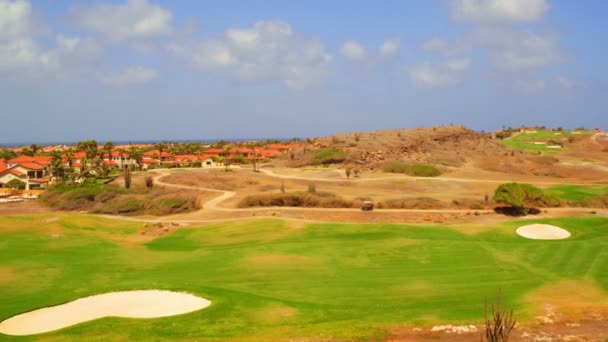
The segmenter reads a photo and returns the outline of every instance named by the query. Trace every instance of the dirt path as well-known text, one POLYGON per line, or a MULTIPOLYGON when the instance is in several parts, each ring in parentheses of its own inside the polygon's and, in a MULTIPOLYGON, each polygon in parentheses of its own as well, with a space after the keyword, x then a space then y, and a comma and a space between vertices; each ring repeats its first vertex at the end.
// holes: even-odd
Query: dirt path
MULTIPOLYGON (((500 184, 504 183, 515 182, 513 179, 508 180, 506 179, 493 180, 483 179, 475 179, 445 176, 431 177, 401 176, 391 176, 367 178, 347 178, 344 174, 344 178, 340 179, 336 179, 287 175, 279 174, 267 169, 260 169, 260 172, 272 177, 282 179, 301 180, 325 182, 342 182, 346 181, 353 182, 367 182, 393 180, 414 180, 412 181, 427 180, 453 182, 483 183, 500 184)), ((600 182, 573 183, 562 181, 535 181, 532 183, 539 185, 545 185, 547 186, 569 184, 567 185, 602 185, 606 183, 600 182)))
MULTIPOLYGON (((154 176, 155 183, 165 186, 184 189, 215 192, 221 195, 203 203, 203 209, 227 212, 256 212, 272 210, 324 212, 360 212, 359 208, 312 208, 290 207, 266 207, 244 208, 232 208, 220 207, 220 203, 236 195, 234 191, 221 190, 209 188, 176 184, 164 182, 162 179, 170 175, 170 171, 160 171, 158 175, 154 176)), ((374 212, 399 213, 459 213, 469 213, 475 211, 481 214, 493 213, 493 210, 450 209, 375 209, 374 212)), ((569 211, 579 213, 586 213, 592 210, 603 211, 602 209, 584 208, 550 208, 550 212, 569 211)), ((278 175, 279 178, 294 179, 302 179, 295 177, 282 175, 278 175)), ((263 173, 270 175, 277 175, 267 170, 262 170, 263 173)))

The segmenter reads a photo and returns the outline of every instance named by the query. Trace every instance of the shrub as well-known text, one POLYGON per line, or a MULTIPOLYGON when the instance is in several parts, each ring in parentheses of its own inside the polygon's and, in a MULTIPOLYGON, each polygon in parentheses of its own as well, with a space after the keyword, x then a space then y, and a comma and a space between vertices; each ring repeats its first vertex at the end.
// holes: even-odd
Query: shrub
POLYGON ((441 175, 441 170, 432 165, 426 164, 410 164, 399 162, 393 162, 387 164, 383 167, 383 171, 389 173, 402 173, 407 174, 412 176, 427 177, 435 177, 441 175))
POLYGON ((506 183, 500 185, 496 190, 493 200, 497 203, 507 204, 513 208, 516 213, 525 215, 529 212, 526 208, 527 205, 546 205, 546 203, 553 203, 556 199, 549 196, 546 196, 542 190, 530 184, 520 183, 506 183))
POLYGON ((449 205, 437 199, 429 197, 418 197, 414 198, 407 198, 389 199, 385 201, 378 203, 378 208, 395 209, 442 209, 448 207, 449 205))
POLYGON ((154 182, 153 178, 151 176, 147 176, 145 179, 145 185, 148 190, 151 190, 153 188, 154 182))
POLYGON ((316 164, 321 164, 326 165, 344 162, 346 160, 347 154, 346 152, 333 148, 324 148, 317 151, 312 161, 316 164))
POLYGON ((311 207, 334 208, 351 208, 355 206, 354 202, 346 200, 333 194, 327 193, 294 192, 292 193, 264 194, 251 195, 244 198, 239 202, 238 206, 242 208, 251 207, 267 207, 271 206, 286 207, 311 207))

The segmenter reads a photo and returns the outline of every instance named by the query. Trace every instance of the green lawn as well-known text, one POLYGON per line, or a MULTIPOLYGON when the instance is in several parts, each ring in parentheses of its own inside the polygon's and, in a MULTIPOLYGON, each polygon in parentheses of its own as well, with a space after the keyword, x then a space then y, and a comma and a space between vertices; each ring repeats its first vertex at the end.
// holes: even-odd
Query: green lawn
MULTIPOLYGON (((169 235, 146 243, 136 242, 143 224, 104 219, 83 215, 61 216, 40 215, 23 217, 0 216, 0 321, 22 312, 69 301, 84 296, 118 290, 141 289, 167 289, 190 292, 212 300, 213 304, 208 309, 181 316, 147 320, 108 318, 86 323, 41 336, 56 340, 73 340, 86 336, 88 340, 164 340, 174 338, 197 340, 270 341, 285 337, 369 339, 382 337, 389 328, 405 324, 433 324, 441 322, 480 322, 483 317, 484 298, 494 296, 502 287, 506 306, 515 308, 518 319, 525 320, 535 315, 533 309, 524 298, 534 290, 561 280, 590 280, 605 292, 608 288, 608 218, 580 218, 525 221, 558 224, 573 233, 572 239, 557 241, 538 241, 523 239, 513 232, 522 222, 511 222, 472 234, 478 227, 457 226, 423 226, 380 224, 310 224, 303 226, 280 220, 262 220, 213 224, 194 228, 181 228, 169 235)), ((0 335, 0 339, 26 339, 0 335)))
POLYGON ((583 199, 598 196, 608 195, 608 186, 588 186, 566 185, 562 185, 558 186, 555 186, 542 190, 549 195, 553 195, 563 200, 572 201, 582 200, 583 199))
POLYGON ((589 131, 576 131, 581 133, 579 134, 572 135, 572 131, 553 131, 539 130, 534 133, 520 133, 512 137, 500 141, 502 144, 508 147, 519 150, 523 150, 531 152, 556 153, 564 149, 558 149, 546 147, 551 144, 535 144, 535 142, 543 142, 547 143, 551 140, 559 141, 562 139, 572 137, 579 137, 589 133, 589 131))

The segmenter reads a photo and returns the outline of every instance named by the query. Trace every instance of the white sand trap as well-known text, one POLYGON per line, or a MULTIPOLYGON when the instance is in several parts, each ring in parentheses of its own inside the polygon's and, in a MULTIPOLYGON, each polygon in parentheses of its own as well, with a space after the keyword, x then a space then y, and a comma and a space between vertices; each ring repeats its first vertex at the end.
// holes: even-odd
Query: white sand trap
POLYGON ((40 309, 15 316, 0 323, 0 333, 8 335, 28 335, 44 333, 60 329, 81 323, 105 317, 146 318, 156 318, 184 314, 205 308, 211 304, 209 300, 189 294, 162 290, 143 290, 137 291, 114 292, 82 298, 61 305, 40 309))
POLYGON ((546 240, 554 240, 565 239, 571 236, 570 232, 566 230, 556 226, 544 224, 531 224, 520 227, 516 231, 517 234, 523 237, 531 239, 546 240))

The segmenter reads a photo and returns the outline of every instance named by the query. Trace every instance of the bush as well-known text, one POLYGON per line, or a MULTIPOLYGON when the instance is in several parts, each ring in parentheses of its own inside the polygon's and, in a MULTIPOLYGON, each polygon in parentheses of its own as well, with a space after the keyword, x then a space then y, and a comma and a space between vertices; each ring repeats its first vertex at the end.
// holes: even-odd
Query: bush
POLYGON ((264 194, 252 195, 246 197, 241 200, 238 206, 242 208, 251 207, 268 207, 272 206, 285 207, 311 207, 334 208, 350 208, 355 207, 355 203, 344 199, 333 194, 327 193, 294 192, 292 193, 264 194))
POLYGON ((437 199, 429 197, 417 197, 415 198, 407 198, 391 199, 378 203, 378 208, 395 209, 443 209, 449 207, 449 205, 437 199))
POLYGON ((164 190, 150 191, 140 187, 133 188, 129 191, 119 186, 89 183, 81 185, 59 185, 48 190, 39 198, 43 203, 55 209, 62 210, 85 210, 93 213, 114 214, 141 214, 164 215, 195 210, 199 208, 196 196, 180 193, 163 193, 164 190))
POLYGON ((324 148, 317 151, 312 161, 316 164, 321 164, 326 165, 345 162, 347 155, 346 152, 333 148, 324 148))
POLYGON ((383 167, 383 171, 389 173, 402 173, 407 174, 412 176, 427 177, 435 177, 441 175, 441 170, 432 165, 426 164, 410 164, 399 162, 393 162, 387 164, 383 167))
POLYGON ((530 184, 520 183, 506 183, 499 186, 495 192, 494 199, 493 197, 494 202, 510 205, 517 213, 524 215, 528 213, 526 206, 533 205, 553 206, 561 204, 556 197, 548 196, 540 189, 530 184))

